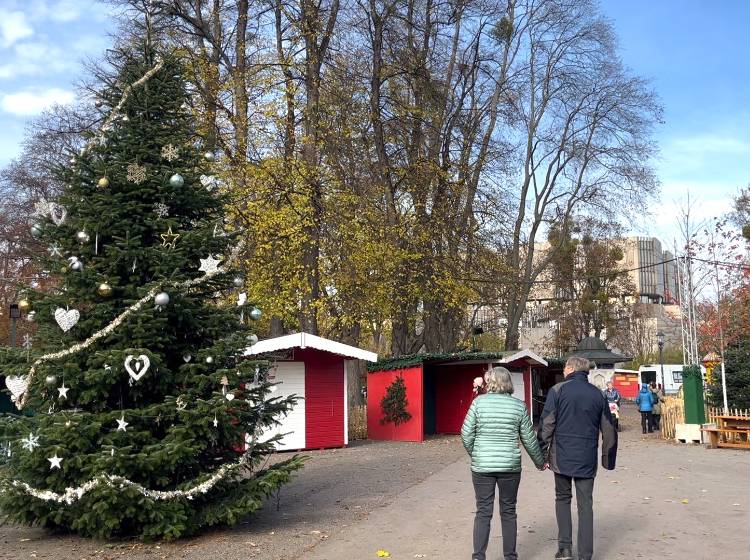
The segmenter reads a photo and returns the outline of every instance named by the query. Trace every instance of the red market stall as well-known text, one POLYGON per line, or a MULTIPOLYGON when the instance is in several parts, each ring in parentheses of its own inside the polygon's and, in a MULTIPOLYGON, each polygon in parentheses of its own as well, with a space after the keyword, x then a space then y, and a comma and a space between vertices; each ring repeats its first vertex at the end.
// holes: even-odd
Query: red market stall
POLYGON ((286 434, 278 446, 278 450, 295 450, 343 447, 348 445, 348 411, 346 361, 353 360, 377 361, 377 354, 368 351, 303 332, 260 341, 245 351, 245 356, 264 356, 272 359, 273 365, 269 373, 269 381, 277 383, 273 397, 295 395, 302 397, 288 415, 282 420, 282 424, 263 434, 269 437, 278 433, 286 434))
POLYGON ((367 406, 368 438, 378 440, 423 441, 426 435, 459 433, 465 415, 473 399, 472 380, 498 364, 507 368, 511 373, 514 385, 514 396, 524 401, 531 411, 532 397, 532 368, 547 367, 547 361, 529 350, 505 352, 476 352, 433 354, 418 354, 385 360, 370 365, 367 380, 367 406), (398 377, 402 377, 406 388, 407 410, 411 415, 411 419, 398 425, 382 422, 383 414, 380 404, 388 388, 398 377))

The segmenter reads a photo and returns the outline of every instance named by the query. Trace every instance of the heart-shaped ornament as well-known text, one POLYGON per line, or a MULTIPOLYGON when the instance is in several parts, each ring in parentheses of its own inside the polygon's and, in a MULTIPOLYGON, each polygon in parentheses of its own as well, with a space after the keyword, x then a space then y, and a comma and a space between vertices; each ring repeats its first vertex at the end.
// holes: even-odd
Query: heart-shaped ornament
POLYGON ((49 215, 51 219, 56 226, 60 226, 65 222, 67 215, 67 211, 65 207, 57 203, 49 203, 48 210, 49 208, 49 215))
POLYGON ((185 363, 187 363, 191 361, 192 357, 190 354, 186 354, 182 357, 185 363))
POLYGON ((150 358, 146 355, 143 354, 138 356, 130 355, 127 356, 124 362, 124 366, 130 377, 136 382, 146 374, 150 366, 150 358))
POLYGON ((5 383, 11 394, 11 400, 15 403, 28 389, 28 376, 9 376, 5 378, 5 383))
POLYGON ((64 332, 69 331, 72 327, 76 325, 80 318, 80 314, 78 310, 72 309, 66 310, 61 308, 57 308, 54 313, 54 316, 57 323, 64 332))
POLYGON ((227 393, 225 396, 225 398, 229 401, 230 401, 234 400, 235 396, 233 393, 227 393))

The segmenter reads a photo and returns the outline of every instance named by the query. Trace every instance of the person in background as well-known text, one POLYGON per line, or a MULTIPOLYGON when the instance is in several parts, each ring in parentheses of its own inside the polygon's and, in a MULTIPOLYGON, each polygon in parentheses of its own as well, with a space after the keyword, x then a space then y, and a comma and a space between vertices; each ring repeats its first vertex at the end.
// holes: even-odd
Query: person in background
POLYGON ((519 440, 539 470, 544 469, 544 460, 533 431, 531 421, 525 403, 512 396, 513 385, 509 371, 501 367, 493 367, 484 377, 486 393, 478 395, 473 401, 465 418, 461 431, 463 445, 471 457, 471 469, 476 501, 476 511, 474 523, 472 560, 485 560, 494 505, 495 487, 499 492, 500 513, 503 543, 503 553, 505 560, 516 560, 517 525, 516 506, 518 490, 521 478, 521 454, 519 440))
POLYGON ((653 397, 648 385, 644 383, 636 399, 636 404, 638 405, 641 416, 641 421, 643 434, 649 433, 653 433, 653 417, 652 413, 653 409, 653 397))
POLYGON ((567 361, 563 371, 565 379, 550 390, 540 419, 537 437, 550 469, 555 473, 555 506, 558 528, 558 551, 555 558, 559 560, 572 560, 572 518, 571 514, 572 486, 575 482, 578 515, 578 559, 591 560, 593 556, 593 490, 597 467, 597 456, 600 432, 602 437, 601 465, 609 471, 615 468, 618 438, 608 404, 601 390, 588 382, 589 360, 583 357, 571 356, 567 361))
POLYGON ((614 387, 613 381, 608 381, 606 384, 606 388, 603 392, 607 402, 611 402, 617 404, 619 407, 621 399, 621 395, 619 391, 614 387))
POLYGON ((655 381, 650 384, 650 389, 652 396, 653 403, 652 408, 652 417, 653 429, 660 432, 661 404, 665 398, 662 390, 661 384, 657 385, 655 381))
POLYGON ((483 377, 476 377, 473 381, 473 396, 475 397, 486 392, 485 390, 485 386, 483 377))

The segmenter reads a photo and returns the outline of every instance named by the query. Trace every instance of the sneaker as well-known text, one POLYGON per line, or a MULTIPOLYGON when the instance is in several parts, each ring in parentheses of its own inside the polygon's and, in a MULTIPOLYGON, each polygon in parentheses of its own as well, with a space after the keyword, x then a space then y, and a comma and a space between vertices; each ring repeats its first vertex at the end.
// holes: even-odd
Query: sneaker
POLYGON ((555 560, 574 560, 572 552, 572 550, 568 548, 560 548, 555 556, 555 560))

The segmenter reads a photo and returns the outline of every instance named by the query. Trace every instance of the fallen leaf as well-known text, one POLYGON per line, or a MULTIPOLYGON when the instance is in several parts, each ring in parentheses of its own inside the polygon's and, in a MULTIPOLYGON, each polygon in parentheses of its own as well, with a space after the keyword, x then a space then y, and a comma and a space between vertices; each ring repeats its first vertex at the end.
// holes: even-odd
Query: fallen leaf
POLYGON ((684 499, 680 502, 683 504, 688 504, 689 502, 689 500, 688 499, 684 499))
POLYGON ((388 558, 391 556, 389 552, 382 549, 381 549, 377 551, 377 557, 380 558, 388 558))

